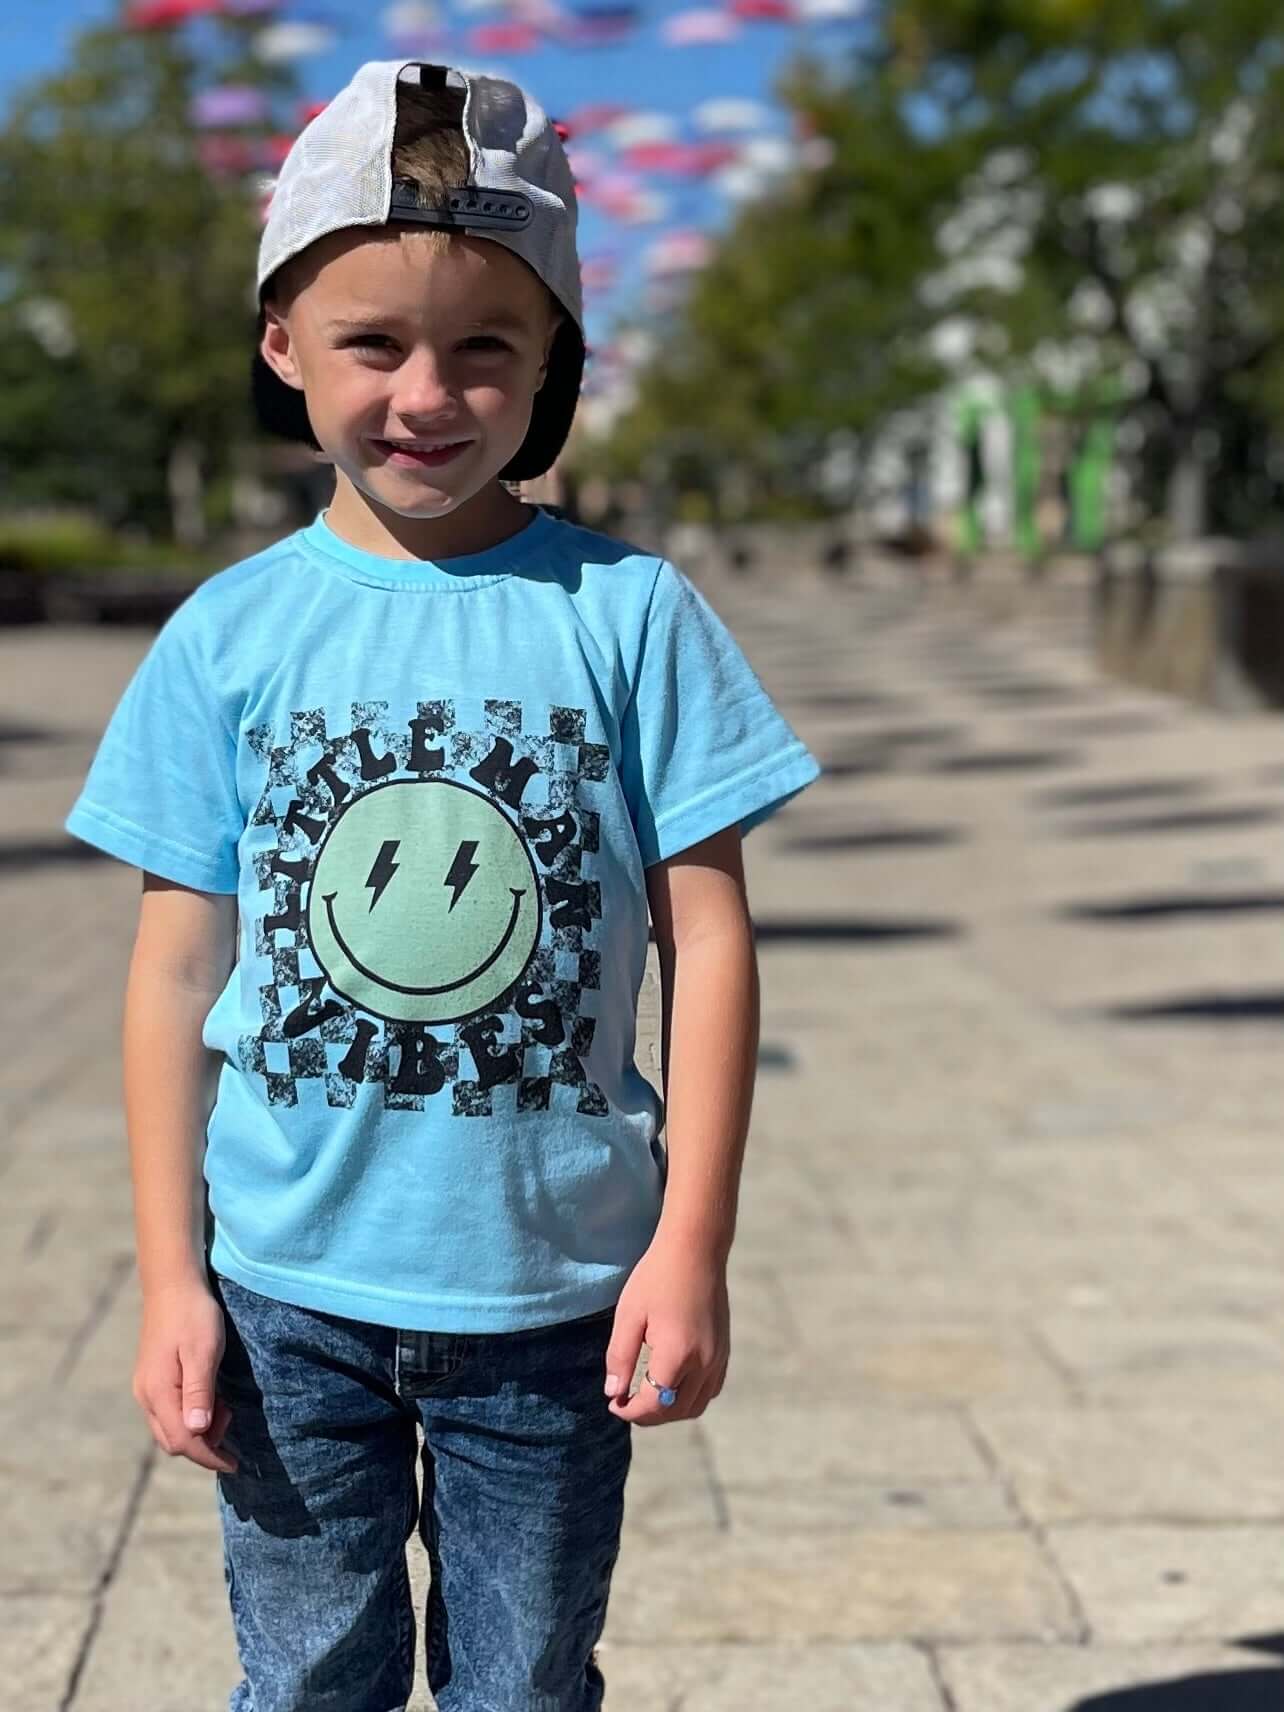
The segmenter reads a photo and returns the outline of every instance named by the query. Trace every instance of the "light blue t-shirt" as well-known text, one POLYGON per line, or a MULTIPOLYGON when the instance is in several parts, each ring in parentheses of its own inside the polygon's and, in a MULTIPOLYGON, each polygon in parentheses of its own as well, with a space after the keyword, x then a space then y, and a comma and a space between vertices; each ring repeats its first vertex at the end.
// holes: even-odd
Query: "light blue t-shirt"
POLYGON ((820 775, 820 764, 777 710, 731 634, 692 582, 668 561, 533 507, 529 523, 499 547, 433 562, 378 557, 337 537, 323 512, 308 526, 201 583, 164 624, 117 704, 65 829, 113 856, 193 888, 239 897, 238 961, 204 1022, 202 1041, 222 1057, 203 1164, 213 1222, 210 1265, 248 1288, 291 1304, 404 1329, 494 1333, 562 1321, 612 1306, 655 1232, 664 1190, 663 1101, 635 1064, 636 1005, 649 941, 644 869, 735 822, 747 833, 820 775))

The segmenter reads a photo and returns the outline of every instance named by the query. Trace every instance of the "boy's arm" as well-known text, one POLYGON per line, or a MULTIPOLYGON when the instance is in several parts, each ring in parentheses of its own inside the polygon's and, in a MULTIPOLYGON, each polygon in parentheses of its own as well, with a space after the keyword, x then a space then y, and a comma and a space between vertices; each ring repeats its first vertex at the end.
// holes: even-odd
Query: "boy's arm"
POLYGON ((661 1049, 668 1171, 659 1228, 726 1261, 733 1240, 739 1181, 753 1098, 760 1025, 760 996, 753 927, 745 892, 740 831, 736 824, 644 870, 660 968, 662 996, 661 1049))
POLYGON ((203 1173, 202 1164, 206 1124, 216 1088, 218 1060, 201 1040, 202 1026, 236 959, 237 901, 235 895, 197 891, 145 871, 139 922, 126 985, 123 1027, 124 1098, 133 1185, 138 1271, 144 1296, 178 1283, 206 1283, 203 1173))

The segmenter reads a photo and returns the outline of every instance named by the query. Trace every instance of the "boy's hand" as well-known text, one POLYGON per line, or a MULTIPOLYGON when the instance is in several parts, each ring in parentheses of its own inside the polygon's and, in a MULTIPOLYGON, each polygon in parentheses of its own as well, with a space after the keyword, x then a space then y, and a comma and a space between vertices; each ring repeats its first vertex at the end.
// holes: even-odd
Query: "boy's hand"
POLYGON ((154 1438, 168 1455, 184 1457, 211 1471, 234 1473, 240 1465, 229 1453, 218 1449, 232 1415, 227 1403, 215 1396, 215 1382, 226 1339, 222 1307, 205 1284, 195 1280, 145 1294, 139 1346, 132 1386, 133 1396, 143 1410, 154 1438), (186 1424, 187 1413, 195 1409, 204 1410, 207 1426, 195 1430, 186 1424))
POLYGON ((609 1410, 635 1426, 649 1426, 698 1417, 722 1388, 730 1354, 730 1320, 725 1260, 659 1230, 630 1275, 617 1304, 612 1334, 606 1357, 609 1410), (644 1341, 649 1347, 647 1370, 658 1383, 679 1388, 675 1403, 662 1406, 659 1392, 643 1378, 631 1398, 627 1392, 644 1341), (617 1383, 613 1397, 609 1385, 613 1378, 617 1383))

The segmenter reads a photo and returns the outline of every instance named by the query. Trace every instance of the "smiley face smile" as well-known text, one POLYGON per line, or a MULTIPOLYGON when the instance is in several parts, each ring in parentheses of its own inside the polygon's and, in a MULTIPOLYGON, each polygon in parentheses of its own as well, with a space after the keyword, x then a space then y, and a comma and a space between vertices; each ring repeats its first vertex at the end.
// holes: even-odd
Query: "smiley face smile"
POLYGON ((416 985, 394 981, 378 974, 364 963, 348 945, 335 919, 334 902, 337 892, 330 892, 323 895, 329 921, 336 941, 345 956, 356 970, 368 979, 402 994, 421 996, 440 996, 476 979, 487 971, 502 955, 511 939, 519 918, 524 892, 510 887, 513 903, 508 922, 497 946, 485 960, 459 979, 438 985, 416 985))

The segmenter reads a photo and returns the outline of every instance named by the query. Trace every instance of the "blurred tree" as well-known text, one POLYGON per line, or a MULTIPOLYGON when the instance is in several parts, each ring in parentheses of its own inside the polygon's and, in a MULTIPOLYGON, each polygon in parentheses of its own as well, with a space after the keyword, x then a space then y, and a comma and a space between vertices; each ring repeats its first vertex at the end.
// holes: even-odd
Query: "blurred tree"
POLYGON ((1284 403, 1284 280, 1278 262, 1284 227, 1284 4, 1273 0, 993 0, 890 0, 884 24, 893 63, 926 131, 946 139, 968 139, 981 163, 962 183, 955 211, 939 232, 944 264, 924 285, 939 307, 1003 330, 1011 361, 1029 364, 1060 385, 1119 385, 1147 436, 1145 468, 1155 473, 1171 536, 1185 538, 1248 521, 1247 498, 1270 491, 1260 467, 1252 471, 1234 452, 1253 440, 1270 445, 1269 420, 1284 403), (1213 464, 1228 478, 1209 491, 1213 464))
POLYGON ((934 316, 914 295, 914 282, 934 261, 933 214, 956 188, 960 170, 951 148, 915 135, 889 81, 875 77, 838 89, 814 61, 802 58, 785 69, 778 92, 793 116, 799 148, 809 139, 830 144, 828 164, 799 168, 794 178, 744 206, 668 324, 638 379, 636 399, 614 424, 606 444, 587 454, 597 470, 617 480, 654 467, 678 433, 684 466, 690 468, 692 439, 700 440, 715 495, 720 471, 734 468, 751 514, 824 510, 812 474, 832 439, 853 436, 856 446, 897 407, 937 387, 944 375, 925 342, 934 316))
POLYGON ((949 0, 883 0, 842 67, 800 61, 779 85, 801 138, 829 138, 834 158, 741 211, 639 378, 635 404, 619 418, 599 462, 607 474, 636 474, 676 431, 703 436, 711 464, 744 463, 760 496, 785 480, 780 436, 848 429, 864 440, 903 403, 934 388, 943 376, 932 357, 949 323, 954 374, 972 365, 1002 371, 1018 388, 1032 382, 1085 429, 1103 400, 1145 432, 1134 473, 1174 538, 1258 527, 1284 500, 1284 297, 1284 0, 949 0))
POLYGON ((201 164, 190 115, 194 91, 228 72, 283 88, 280 71, 255 70, 245 47, 245 20, 225 26, 222 57, 194 56, 180 31, 102 28, 81 35, 71 67, 17 95, 0 137, 0 377, 0 474, 7 499, 80 502, 111 520, 196 543, 205 533, 208 483, 228 473, 235 446, 252 432, 246 381, 254 329, 253 256, 259 230, 253 197, 243 177, 219 179, 201 164))

